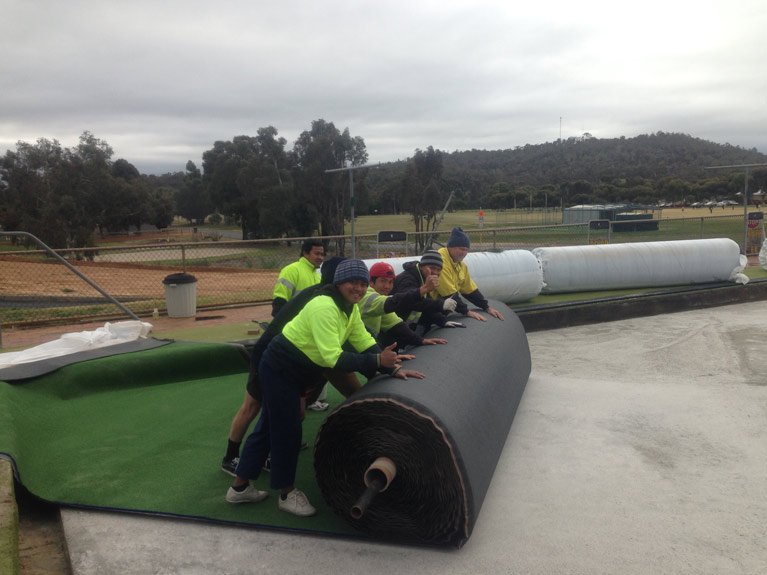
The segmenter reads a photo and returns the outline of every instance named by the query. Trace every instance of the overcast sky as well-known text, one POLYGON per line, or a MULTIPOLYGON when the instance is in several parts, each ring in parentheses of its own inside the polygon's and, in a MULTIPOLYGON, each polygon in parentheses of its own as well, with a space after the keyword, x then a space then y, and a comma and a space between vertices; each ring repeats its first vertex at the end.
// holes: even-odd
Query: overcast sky
POLYGON ((429 145, 444 151, 511 148, 589 133, 601 139, 662 131, 675 132, 767 152, 767 2, 763 0, 647 0, 640 2, 581 0, 523 2, 467 0, 279 0, 207 1, 0 0, 0 152, 15 148, 17 140, 33 143, 39 138, 58 139, 62 146, 73 147, 86 129, 113 147, 114 159, 125 158, 145 174, 183 170, 188 159, 200 166, 202 154, 217 140, 230 140, 237 135, 255 135, 258 128, 273 124, 291 148, 298 135, 320 117, 365 139, 371 163, 404 159, 429 145))

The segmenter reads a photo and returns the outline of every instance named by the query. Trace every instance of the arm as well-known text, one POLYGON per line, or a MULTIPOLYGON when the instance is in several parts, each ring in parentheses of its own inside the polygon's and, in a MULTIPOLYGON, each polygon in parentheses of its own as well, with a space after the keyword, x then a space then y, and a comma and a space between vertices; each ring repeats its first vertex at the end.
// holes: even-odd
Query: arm
POLYGON ((272 310, 271 314, 273 318, 276 318, 280 311, 287 302, 287 300, 281 297, 275 297, 272 302, 272 310))
POLYGON ((475 305, 497 319, 504 320, 503 315, 497 310, 491 307, 478 288, 472 292, 463 296, 468 300, 475 305))
POLYGON ((400 322, 385 331, 390 341, 396 341, 400 348, 408 346, 420 346, 424 344, 424 339, 411 330, 404 322, 400 322))
POLYGON ((287 301, 290 300, 295 292, 297 283, 299 279, 299 274, 295 263, 284 267, 281 270, 273 291, 273 298, 281 298, 287 301))

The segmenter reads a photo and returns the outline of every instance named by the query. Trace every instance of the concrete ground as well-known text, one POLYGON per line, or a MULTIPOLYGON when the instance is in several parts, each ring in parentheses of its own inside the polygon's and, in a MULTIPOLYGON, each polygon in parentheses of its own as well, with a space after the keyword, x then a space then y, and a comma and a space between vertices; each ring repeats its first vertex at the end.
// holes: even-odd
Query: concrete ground
POLYGON ((77 575, 116 573, 127 574, 364 573, 371 575, 398 573, 449 574, 453 573, 600 574, 763 574, 767 563, 767 326, 767 306, 763 301, 664 315, 529 333, 534 368, 474 531, 465 547, 456 551, 404 547, 101 512, 61 510, 72 570, 77 575))

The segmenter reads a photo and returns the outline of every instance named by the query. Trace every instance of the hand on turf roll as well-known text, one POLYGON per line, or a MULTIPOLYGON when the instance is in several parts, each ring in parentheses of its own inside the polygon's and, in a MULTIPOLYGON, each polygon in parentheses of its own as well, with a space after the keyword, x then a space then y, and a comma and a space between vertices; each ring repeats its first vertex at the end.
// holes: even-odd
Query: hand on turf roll
POLYGON ((400 361, 399 356, 396 352, 397 343, 395 342, 385 348, 379 355, 379 366, 386 368, 394 368, 399 366, 400 361))

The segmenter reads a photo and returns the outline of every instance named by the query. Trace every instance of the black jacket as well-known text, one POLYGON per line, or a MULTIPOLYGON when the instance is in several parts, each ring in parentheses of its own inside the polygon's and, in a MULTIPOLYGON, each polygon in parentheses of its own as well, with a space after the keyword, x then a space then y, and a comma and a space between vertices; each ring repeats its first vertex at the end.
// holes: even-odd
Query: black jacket
MULTIPOLYGON (((426 297, 418 300, 407 308, 400 306, 393 311, 406 322, 412 312, 420 312, 421 315, 417 323, 423 325, 428 329, 432 323, 442 327, 446 321, 446 314, 442 312, 444 299, 433 299, 426 297)), ((424 283, 419 264, 416 260, 403 264, 403 271, 395 279, 392 294, 402 293, 411 290, 420 288, 424 283)))

